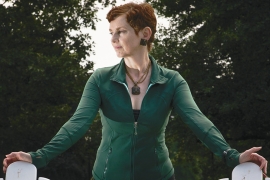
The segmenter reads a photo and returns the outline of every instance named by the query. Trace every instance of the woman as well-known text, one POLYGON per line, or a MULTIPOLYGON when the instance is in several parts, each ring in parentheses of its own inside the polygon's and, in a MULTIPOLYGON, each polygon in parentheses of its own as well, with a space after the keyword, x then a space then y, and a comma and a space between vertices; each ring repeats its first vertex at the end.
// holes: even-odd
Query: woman
POLYGON ((41 149, 35 152, 26 153, 22 152, 14 152, 6 156, 3 162, 3 170, 6 171, 7 166, 12 162, 20 160, 30 162, 39 167, 45 166, 50 160, 70 147, 85 134, 93 120, 99 110, 103 127, 102 132, 102 138, 92 173, 95 180, 107 179, 112 180, 155 180, 159 179, 168 180, 174 179, 174 171, 165 142, 165 130, 171 111, 176 111, 195 134, 210 150, 218 156, 223 157, 228 166, 234 167, 240 163, 251 161, 257 163, 266 174, 267 160, 256 153, 262 148, 256 146, 240 154, 237 150, 231 148, 226 142, 218 130, 199 110, 192 97, 186 81, 177 72, 158 66, 154 58, 149 55, 156 30, 156 19, 153 8, 147 3, 138 4, 130 3, 124 5, 112 8, 107 17, 110 24, 111 42, 116 52, 117 56, 122 58, 120 63, 112 67, 97 69, 89 79, 86 85, 80 102, 76 111, 69 121, 63 126, 52 140, 41 149))

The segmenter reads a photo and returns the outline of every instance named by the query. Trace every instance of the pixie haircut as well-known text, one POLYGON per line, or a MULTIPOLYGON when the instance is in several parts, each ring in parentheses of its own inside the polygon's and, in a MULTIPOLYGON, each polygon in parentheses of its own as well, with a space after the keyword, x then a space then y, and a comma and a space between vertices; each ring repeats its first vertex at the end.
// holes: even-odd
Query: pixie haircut
POLYGON ((154 40, 154 36, 156 32, 156 26, 157 22, 153 7, 150 4, 146 3, 137 4, 135 3, 128 3, 126 4, 114 7, 109 11, 106 18, 110 22, 114 20, 118 17, 124 14, 126 15, 126 19, 129 24, 134 30, 137 36, 139 32, 139 31, 147 27, 151 28, 152 32, 152 34, 150 38, 147 43, 147 45, 148 53, 152 48, 152 43, 154 40))

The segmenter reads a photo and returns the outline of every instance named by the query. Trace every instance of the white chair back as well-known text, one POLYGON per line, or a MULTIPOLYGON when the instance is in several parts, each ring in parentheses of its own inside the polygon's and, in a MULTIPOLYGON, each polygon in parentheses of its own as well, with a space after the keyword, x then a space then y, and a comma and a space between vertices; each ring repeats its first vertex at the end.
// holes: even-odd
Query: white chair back
POLYGON ((5 180, 36 180, 37 178, 37 170, 35 166, 33 164, 21 161, 17 161, 9 165, 6 172, 6 176, 5 180))
POLYGON ((263 178, 262 170, 260 168, 257 164, 249 162, 248 162, 237 165, 233 170, 232 173, 232 180, 262 180, 263 178))

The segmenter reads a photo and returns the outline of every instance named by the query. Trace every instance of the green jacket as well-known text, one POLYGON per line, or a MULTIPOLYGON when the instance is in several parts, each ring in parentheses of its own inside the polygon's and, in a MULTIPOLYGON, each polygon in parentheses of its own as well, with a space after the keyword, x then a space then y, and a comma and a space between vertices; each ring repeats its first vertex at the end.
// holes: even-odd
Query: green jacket
MULTIPOLYGON (((178 72, 158 66, 155 60, 150 56, 152 63, 152 72, 149 87, 141 105, 141 109, 137 124, 135 122, 131 102, 127 85, 123 58, 119 64, 112 67, 102 68, 95 71, 86 84, 81 100, 76 111, 69 121, 64 124, 59 131, 47 145, 35 152, 30 152, 33 162, 38 168, 44 166, 53 158, 63 152, 71 146, 85 134, 93 120, 99 109, 102 125, 102 139, 98 150, 94 167, 92 172, 95 180, 166 180, 173 175, 174 171, 165 142, 165 130, 172 110, 176 111, 199 139, 216 155, 222 157, 224 152, 230 148, 219 131, 201 112, 195 103, 193 99, 187 83, 178 72)), ((225 157, 227 165, 233 167, 239 164, 239 155, 238 151, 231 149, 225 157)))

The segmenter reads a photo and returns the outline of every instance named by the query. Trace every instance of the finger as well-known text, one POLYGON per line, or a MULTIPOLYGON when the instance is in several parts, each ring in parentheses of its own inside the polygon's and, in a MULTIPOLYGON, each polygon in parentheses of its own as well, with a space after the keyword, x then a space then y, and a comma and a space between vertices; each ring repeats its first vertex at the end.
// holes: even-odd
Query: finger
POLYGON ((266 161, 267 160, 264 160, 261 162, 260 169, 264 170, 262 171, 266 173, 265 171, 266 161))
POLYGON ((7 168, 5 167, 3 167, 3 173, 6 173, 7 168))
POLYGON ((3 161, 3 172, 5 173, 7 168, 11 163, 15 162, 18 158, 16 154, 17 153, 11 153, 7 155, 6 156, 6 157, 3 161))
POLYGON ((266 175, 267 171, 267 163, 268 163, 266 159, 263 157, 259 155, 258 154, 258 159, 260 167, 261 170, 262 168, 262 170, 266 175))
POLYGON ((15 155, 8 154, 10 155, 6 155, 6 159, 7 161, 13 159, 17 158, 16 157, 15 155))
POLYGON ((264 157, 256 153, 252 153, 251 156, 251 158, 252 162, 256 163, 256 164, 261 167, 259 168, 263 170, 265 166, 267 161, 266 160, 264 157))
POLYGON ((20 153, 18 152, 13 152, 11 153, 7 155, 6 154, 7 159, 13 162, 16 161, 21 160, 20 153))
POLYGON ((4 167, 10 166, 8 165, 12 163, 12 160, 8 158, 5 158, 3 164, 4 167))
POLYGON ((3 166, 6 166, 7 165, 6 158, 3 160, 3 166))
POLYGON ((9 158, 5 158, 3 162, 3 172, 5 173, 7 169, 7 168, 10 164, 14 162, 15 161, 9 158))
POLYGON ((18 160, 15 158, 5 158, 5 165, 4 163, 5 167, 7 167, 12 163, 18 160))
POLYGON ((264 167, 264 170, 262 170, 266 173, 264 174, 267 174, 267 168, 268 162, 267 159, 264 167))
POLYGON ((9 154, 7 154, 6 157, 11 157, 15 154, 11 153, 9 154))
POLYGON ((5 161, 6 165, 10 164, 10 162, 15 158, 5 158, 5 161))
POLYGON ((5 174, 7 165, 7 160, 6 157, 3 161, 3 171, 5 174))
POLYGON ((19 154, 18 152, 13 152, 11 153, 6 155, 7 158, 17 158, 19 154))
POLYGON ((250 153, 254 153, 262 149, 262 147, 255 147, 251 148, 248 150, 246 150, 250 153))

